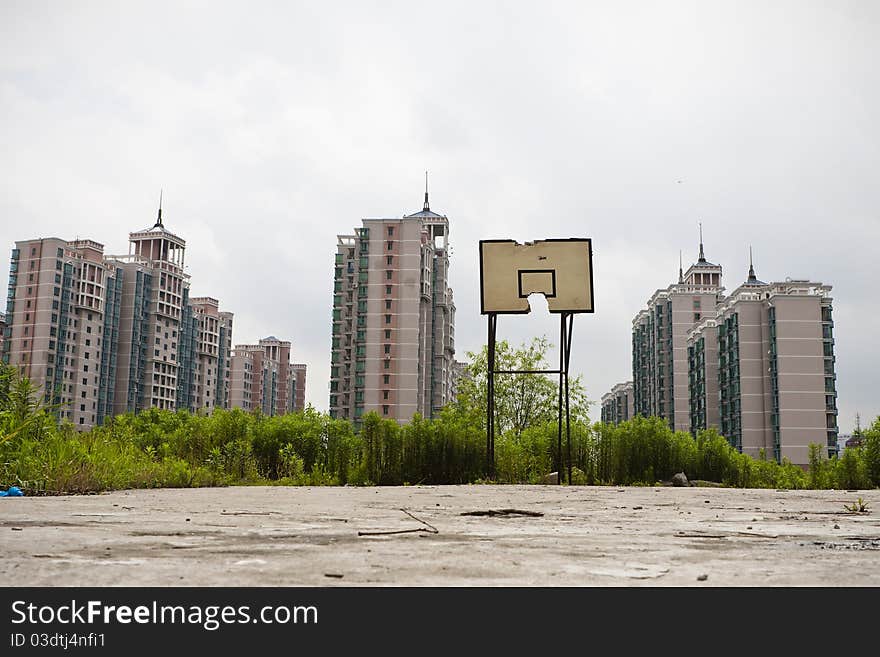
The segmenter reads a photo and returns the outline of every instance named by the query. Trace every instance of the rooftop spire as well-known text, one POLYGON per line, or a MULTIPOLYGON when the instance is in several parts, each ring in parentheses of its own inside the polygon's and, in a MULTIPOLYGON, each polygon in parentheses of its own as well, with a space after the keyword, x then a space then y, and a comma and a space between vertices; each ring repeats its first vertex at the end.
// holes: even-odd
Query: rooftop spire
POLYGON ((429 203, 428 188, 428 172, 426 169, 425 174, 425 196, 424 200, 423 211, 430 211, 429 203))
POLYGON ((160 196, 158 212, 156 223, 154 224, 154 228, 159 227, 163 227, 162 218, 162 189, 160 189, 160 196))
POLYGON ((683 284, 684 282, 683 274, 682 257, 682 252, 681 249, 679 254, 680 256, 679 278, 679 284, 683 284))
POLYGON ((700 237, 699 250, 699 255, 698 262, 706 262, 704 254, 703 242, 702 229, 702 224, 700 221, 699 226, 699 233, 700 237))
POLYGON ((757 280, 753 265, 753 261, 752 246, 749 247, 750 253, 750 266, 748 276, 748 282, 756 282, 757 280))

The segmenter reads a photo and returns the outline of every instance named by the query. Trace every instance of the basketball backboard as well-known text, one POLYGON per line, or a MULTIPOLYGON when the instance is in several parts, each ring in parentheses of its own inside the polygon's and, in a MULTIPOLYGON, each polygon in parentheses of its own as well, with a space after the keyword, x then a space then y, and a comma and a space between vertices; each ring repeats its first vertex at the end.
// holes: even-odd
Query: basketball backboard
POLYGON ((541 292, 546 298, 551 313, 593 313, 592 265, 591 240, 586 238, 542 240, 520 244, 513 240, 480 240, 481 314, 524 314, 530 312, 528 295, 541 292))

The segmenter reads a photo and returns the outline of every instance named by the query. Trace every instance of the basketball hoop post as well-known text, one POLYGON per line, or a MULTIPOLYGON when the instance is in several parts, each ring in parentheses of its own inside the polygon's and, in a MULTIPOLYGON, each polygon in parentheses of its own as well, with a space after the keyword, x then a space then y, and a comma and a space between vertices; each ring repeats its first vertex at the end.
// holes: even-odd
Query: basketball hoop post
POLYGON ((558 483, 562 483, 563 464, 567 462, 567 482, 572 484, 572 469, 569 376, 573 318, 575 313, 593 313, 592 251, 590 238, 574 238, 538 241, 521 245, 512 240, 480 240, 481 313, 488 316, 487 367, 487 415, 486 474, 491 481, 495 475, 495 375, 500 374, 554 374, 559 376, 557 442, 553 460, 558 483), (559 368, 554 370, 496 370, 497 314, 525 314, 530 312, 528 295, 541 292, 547 300, 550 313, 560 313, 560 349, 559 368), (562 450, 563 414, 564 418, 567 452, 564 459, 562 450))

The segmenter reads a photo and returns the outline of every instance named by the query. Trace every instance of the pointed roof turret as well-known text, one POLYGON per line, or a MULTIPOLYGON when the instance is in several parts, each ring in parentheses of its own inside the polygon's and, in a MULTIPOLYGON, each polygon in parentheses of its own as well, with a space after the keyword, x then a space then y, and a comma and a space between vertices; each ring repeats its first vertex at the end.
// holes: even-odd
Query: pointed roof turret
POLYGON ((433 219, 441 219, 445 216, 436 213, 431 210, 429 204, 428 181, 428 171, 425 171, 425 190, 423 208, 421 211, 408 215, 403 215, 406 217, 410 217, 412 218, 417 217, 433 219))
POLYGON ((680 257, 679 278, 678 283, 683 285, 684 281, 683 271, 682 258, 682 251, 680 249, 680 257))
POLYGON ((429 204, 428 183, 428 172, 426 169, 425 174, 425 193, 423 209, 424 212, 429 212, 430 210, 429 204))
POLYGON ((764 285, 767 284, 757 279, 754 268, 753 263, 752 248, 750 245, 750 264, 747 281, 746 281, 745 285, 753 285, 755 286, 764 285))
POLYGON ((698 262, 702 263, 706 261, 704 254, 703 240, 702 231, 702 224, 700 221, 699 226, 699 237, 700 235, 699 244, 699 253, 698 262))

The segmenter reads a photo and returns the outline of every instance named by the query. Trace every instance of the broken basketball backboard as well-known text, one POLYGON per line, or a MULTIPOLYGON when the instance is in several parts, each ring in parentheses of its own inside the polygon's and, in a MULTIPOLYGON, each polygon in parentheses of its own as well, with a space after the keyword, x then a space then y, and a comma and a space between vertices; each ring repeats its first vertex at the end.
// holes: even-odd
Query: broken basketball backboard
POLYGON ((591 240, 586 238, 542 240, 520 244, 513 240, 480 240, 481 314, 524 314, 530 311, 528 299, 530 294, 541 293, 546 297, 550 313, 593 313, 592 265, 591 240))

